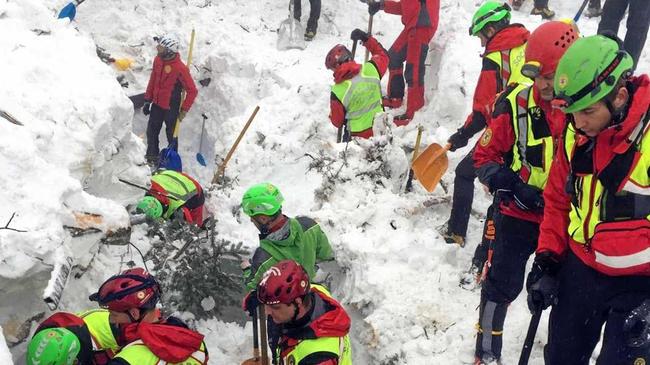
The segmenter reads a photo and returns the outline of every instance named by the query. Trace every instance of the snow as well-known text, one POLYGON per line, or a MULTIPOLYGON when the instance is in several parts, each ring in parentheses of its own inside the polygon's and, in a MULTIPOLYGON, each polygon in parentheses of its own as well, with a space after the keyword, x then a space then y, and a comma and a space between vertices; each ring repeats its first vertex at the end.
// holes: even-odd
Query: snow
MULTIPOLYGON (((436 229, 448 219, 450 191, 425 192, 416 182, 412 194, 401 193, 410 156, 404 153, 403 146, 413 146, 418 124, 425 128, 422 144, 443 143, 463 122, 471 106, 471 97, 480 67, 480 43, 467 35, 467 26, 478 1, 442 0, 440 24, 427 60, 427 104, 407 128, 391 128, 392 141, 386 136, 339 146, 335 142, 335 130, 327 120, 331 73, 324 68, 324 56, 335 43, 350 44, 349 35, 354 27, 366 28, 368 17, 364 4, 343 0, 324 1, 318 34, 305 50, 276 51, 276 28, 287 15, 286 2, 233 0, 87 1, 80 6, 74 23, 54 17, 67 0, 0 0, 0 32, 12 36, 0 38, 1 63, 0 78, 7 87, 0 89, 0 108, 15 116, 24 126, 13 125, 0 118, 0 166, 4 167, 0 180, 0 223, 17 213, 9 227, 28 232, 0 230, 0 324, 10 345, 17 341, 22 322, 40 312, 51 313, 40 299, 55 263, 68 257, 87 269, 79 278, 70 278, 59 309, 73 311, 91 307, 85 298, 128 260, 142 261, 125 247, 100 247, 96 241, 73 239, 63 226, 74 222, 73 211, 101 214, 103 231, 126 225, 127 215, 124 205, 135 202, 141 192, 118 183, 118 177, 145 185, 148 171, 143 165, 145 117, 137 110, 135 114, 127 97, 144 91, 155 52, 154 34, 175 33, 179 38, 184 59, 192 27, 197 31, 191 71, 196 81, 211 77, 209 87, 199 86, 199 96, 182 125, 180 147, 185 169, 206 187, 255 106, 262 108, 225 170, 232 183, 211 189, 208 206, 218 220, 217 230, 223 238, 255 247, 258 238, 255 229, 237 208, 242 194, 253 183, 269 181, 277 185, 285 196, 284 211, 290 216, 302 214, 316 217, 331 240, 343 272, 337 273, 333 293, 352 314, 355 364, 456 364, 472 362, 479 292, 458 288, 459 277, 468 267, 483 226, 480 217, 491 201, 478 183, 467 245, 464 249, 445 244, 436 229), (116 58, 129 57, 135 62, 130 71, 120 72, 96 58, 95 44, 104 48, 116 58), (205 169, 193 159, 198 150, 203 112, 208 116, 202 152, 209 164, 205 169), (123 75, 130 86, 125 90, 114 79, 123 75), (330 166, 313 166, 314 158, 330 162, 330 166), (430 205, 433 198, 440 198, 442 203, 430 205)), ((238 363, 250 355, 252 341, 250 321, 245 328, 223 318, 195 322, 205 337, 213 363, 238 363)), ((510 306, 504 337, 503 363, 515 363, 530 319, 523 294, 510 306)), ((374 17, 374 30, 386 49, 401 30, 399 17, 382 13, 374 17)), ((542 349, 547 333, 544 315, 533 348, 530 364, 543 364, 542 349)), ((454 166, 472 147, 450 153, 450 167, 442 182, 453 189, 454 166)), ((513 18, 533 29, 541 19, 527 15, 533 3, 529 0, 513 18)), ((558 16, 572 17, 579 4, 550 2, 558 16)), ((141 230, 135 230, 131 241, 143 251, 150 247, 141 230)), ((580 19, 583 34, 594 34, 598 19, 580 19)), ((20 363, 25 343, 11 347, 14 361, 20 363)), ((648 72, 648 51, 642 57, 637 71, 648 72)), ((0 363, 9 363, 4 347, 0 347, 0 363)), ((212 297, 206 294, 205 308, 215 305, 212 297)), ((310 8, 304 0, 303 24, 310 8)))

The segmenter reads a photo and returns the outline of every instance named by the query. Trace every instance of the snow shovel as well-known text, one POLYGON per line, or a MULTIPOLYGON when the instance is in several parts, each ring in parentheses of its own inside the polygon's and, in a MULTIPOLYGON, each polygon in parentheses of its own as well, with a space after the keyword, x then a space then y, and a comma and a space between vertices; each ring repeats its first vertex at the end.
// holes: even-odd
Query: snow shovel
MULTIPOLYGON (((411 162, 413 166, 413 164, 418 156, 420 143, 423 130, 423 126, 418 126, 418 131, 416 139, 416 141, 413 153, 412 162, 411 162)), ((414 172, 412 168, 409 171, 405 189, 405 192, 409 192, 412 191, 412 183, 414 176, 414 172)))
POLYGON ((85 1, 86 0, 74 0, 69 3, 64 7, 63 7, 59 13, 58 18, 59 19, 65 18, 69 18, 71 22, 74 19, 76 15, 76 7, 85 1))
POLYGON ((203 119, 202 128, 200 138, 199 149, 196 155, 197 162, 201 165, 205 167, 206 165, 205 159, 201 152, 205 125, 205 122, 208 118, 204 112, 202 115, 203 119))
POLYGON ((448 159, 446 153, 451 147, 450 143, 443 147, 435 143, 425 149, 415 160, 412 165, 412 169, 416 178, 428 192, 432 192, 438 184, 448 167, 448 159))
POLYGON ((293 5, 293 0, 289 0, 289 13, 288 18, 281 23, 278 29, 278 34, 277 47, 279 50, 298 49, 302 50, 306 48, 306 42, 304 39, 305 30, 301 24, 300 21, 294 18, 293 5))
POLYGON ((542 310, 538 310, 533 313, 528 329, 524 344, 522 350, 519 360, 518 365, 527 365, 530 355, 535 335, 541 318, 542 310))
POLYGON ((258 319, 258 314, 256 309, 252 314, 253 332, 253 357, 244 361, 243 361, 241 365, 262 365, 261 361, 260 352, 259 340, 258 319))
MULTIPOLYGON (((177 151, 178 145, 178 137, 181 121, 177 118, 174 129, 173 137, 167 148, 165 148, 160 152, 158 168, 173 170, 180 172, 182 172, 182 161, 180 156, 177 151)), ((195 30, 192 29, 190 42, 187 61, 187 66, 189 70, 191 64, 195 35, 195 30)), ((182 93, 179 112, 185 98, 185 92, 182 93)))

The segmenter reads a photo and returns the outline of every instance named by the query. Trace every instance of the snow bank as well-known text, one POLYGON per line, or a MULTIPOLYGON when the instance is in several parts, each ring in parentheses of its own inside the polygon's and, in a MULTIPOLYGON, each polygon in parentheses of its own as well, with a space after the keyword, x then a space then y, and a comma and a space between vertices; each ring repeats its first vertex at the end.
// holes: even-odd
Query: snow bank
POLYGON ((13 364, 12 358, 8 348, 7 348, 5 340, 3 335, 2 328, 1 326, 0 328, 0 361, 2 364, 11 365, 13 364))

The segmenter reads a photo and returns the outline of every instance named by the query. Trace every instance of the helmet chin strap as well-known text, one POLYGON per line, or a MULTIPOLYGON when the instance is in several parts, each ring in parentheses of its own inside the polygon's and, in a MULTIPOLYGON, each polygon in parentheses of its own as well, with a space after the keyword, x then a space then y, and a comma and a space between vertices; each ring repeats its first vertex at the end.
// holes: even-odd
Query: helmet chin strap
POLYGON ((299 307, 295 300, 292 303, 292 304, 294 307, 294 314, 291 321, 294 322, 298 319, 299 309, 299 307))

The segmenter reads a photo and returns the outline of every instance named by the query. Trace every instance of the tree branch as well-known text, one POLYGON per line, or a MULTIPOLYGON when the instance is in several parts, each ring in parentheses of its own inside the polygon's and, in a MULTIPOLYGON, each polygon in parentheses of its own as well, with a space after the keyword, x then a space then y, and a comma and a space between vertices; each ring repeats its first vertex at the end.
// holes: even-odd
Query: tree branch
POLYGON ((15 214, 17 213, 13 212, 10 218, 4 227, 0 227, 0 230, 4 229, 7 230, 24 233, 28 231, 25 230, 22 230, 16 229, 9 227, 10 224, 15 216, 15 214))

